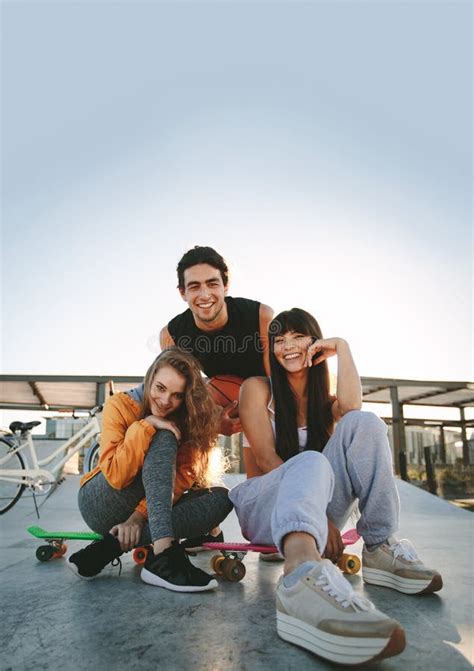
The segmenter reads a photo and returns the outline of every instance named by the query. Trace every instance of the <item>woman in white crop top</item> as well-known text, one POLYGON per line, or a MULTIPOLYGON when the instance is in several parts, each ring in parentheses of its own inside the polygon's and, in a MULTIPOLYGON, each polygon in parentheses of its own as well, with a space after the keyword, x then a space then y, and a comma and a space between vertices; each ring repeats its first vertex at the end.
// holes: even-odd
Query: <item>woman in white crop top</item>
MULTIPOLYGON (((270 352, 271 378, 251 378, 242 385, 239 407, 245 434, 244 443, 244 459, 248 478, 264 475, 305 449, 322 451, 333 431, 335 422, 349 411, 360 410, 362 404, 360 379, 348 343, 341 338, 324 339, 317 321, 308 312, 295 308, 278 316, 272 323, 269 335, 271 343, 270 352), (337 396, 330 396, 330 383, 327 359, 333 356, 338 356, 337 396)), ((329 521, 329 534, 327 554, 335 559, 344 551, 341 536, 336 526, 329 521)))
POLYGON ((301 309, 294 308, 275 316, 269 327, 271 379, 260 377, 247 379, 240 389, 240 417, 249 446, 244 452, 248 479, 230 491, 229 497, 234 504, 244 536, 253 543, 276 545, 284 558, 284 575, 277 585, 277 631, 281 637, 332 661, 353 665, 400 653, 405 645, 404 633, 399 623, 376 610, 369 601, 356 593, 334 565, 344 550, 340 532, 357 502, 361 513, 356 529, 363 539, 362 568, 364 581, 411 594, 436 591, 442 588, 441 575, 421 564, 411 543, 394 539, 399 523, 399 498, 392 471, 392 461, 385 423, 372 413, 361 411, 361 382, 348 344, 343 338, 323 338, 320 328, 313 316, 301 309), (330 395, 327 358, 337 356, 338 366, 336 397, 330 395))

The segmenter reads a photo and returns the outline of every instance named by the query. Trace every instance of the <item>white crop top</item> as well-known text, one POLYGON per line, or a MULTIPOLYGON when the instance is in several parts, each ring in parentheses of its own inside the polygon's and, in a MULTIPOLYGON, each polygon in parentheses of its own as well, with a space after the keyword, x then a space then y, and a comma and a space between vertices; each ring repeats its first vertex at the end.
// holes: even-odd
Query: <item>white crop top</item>
MULTIPOLYGON (((298 439, 300 451, 303 451, 307 441, 307 427, 298 427, 298 439)), ((274 417, 275 413, 271 406, 273 399, 273 391, 271 379, 269 377, 269 381, 271 393, 271 397, 269 402, 267 405, 268 412, 274 415, 269 418, 271 422, 274 436, 276 436, 275 423, 274 417)), ((243 440, 242 444, 245 449, 250 447, 247 437, 243 432, 243 440)))

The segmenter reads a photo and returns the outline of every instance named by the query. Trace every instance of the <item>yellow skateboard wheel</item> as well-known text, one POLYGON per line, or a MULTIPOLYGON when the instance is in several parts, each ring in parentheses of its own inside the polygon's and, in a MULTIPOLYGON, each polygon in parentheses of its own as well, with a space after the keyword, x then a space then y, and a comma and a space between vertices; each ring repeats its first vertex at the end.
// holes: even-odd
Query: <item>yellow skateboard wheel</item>
POLYGON ((357 555, 351 554, 343 554, 339 560, 337 564, 341 571, 347 574, 355 574, 359 571, 361 567, 361 563, 360 559, 357 555))
POLYGON ((211 564, 211 569, 218 575, 223 575, 222 569, 222 565, 225 559, 226 558, 220 555, 214 555, 211 559, 210 566, 211 564))

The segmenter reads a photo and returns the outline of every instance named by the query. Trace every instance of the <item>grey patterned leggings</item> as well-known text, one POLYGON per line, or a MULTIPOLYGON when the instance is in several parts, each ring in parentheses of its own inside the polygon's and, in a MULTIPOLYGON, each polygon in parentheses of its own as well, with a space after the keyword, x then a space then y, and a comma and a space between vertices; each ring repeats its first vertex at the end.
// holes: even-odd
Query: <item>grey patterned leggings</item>
POLYGON ((148 522, 143 528, 140 544, 147 544, 164 537, 183 538, 197 536, 207 533, 224 519, 233 508, 228 496, 228 490, 224 487, 213 487, 209 489, 193 490, 184 494, 173 507, 172 503, 176 470, 176 458, 178 446, 175 436, 169 430, 158 430, 151 442, 141 472, 130 485, 122 489, 115 489, 109 485, 103 474, 99 473, 80 488, 78 498, 79 509, 85 521, 91 529, 102 534, 107 534, 114 525, 125 522, 134 511, 140 500, 146 497, 148 516, 148 522))

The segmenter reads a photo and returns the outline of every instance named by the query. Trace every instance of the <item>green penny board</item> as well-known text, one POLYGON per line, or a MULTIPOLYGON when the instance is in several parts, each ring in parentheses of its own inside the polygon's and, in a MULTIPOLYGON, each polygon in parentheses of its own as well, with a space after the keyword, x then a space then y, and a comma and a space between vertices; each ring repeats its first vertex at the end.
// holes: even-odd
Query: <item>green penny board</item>
POLYGON ((37 538, 44 539, 65 539, 88 540, 102 540, 103 536, 99 533, 83 531, 85 532, 59 531, 47 531, 40 527, 36 526, 31 526, 26 529, 29 533, 37 538))

